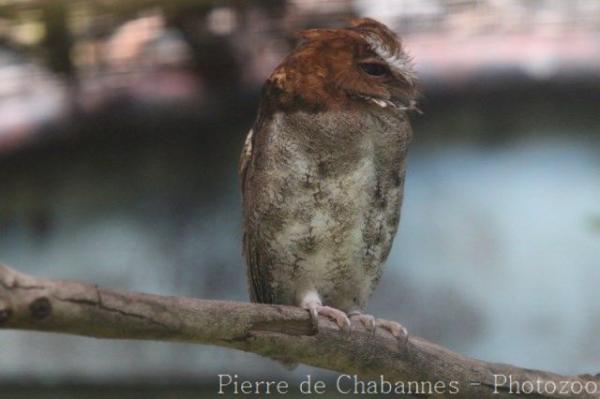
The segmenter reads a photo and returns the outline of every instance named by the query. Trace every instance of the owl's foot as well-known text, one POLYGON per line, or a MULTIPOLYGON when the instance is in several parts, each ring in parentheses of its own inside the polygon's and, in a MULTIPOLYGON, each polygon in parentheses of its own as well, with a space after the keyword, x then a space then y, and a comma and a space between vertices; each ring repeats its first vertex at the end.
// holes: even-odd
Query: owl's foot
POLYGON ((327 306, 323 306, 318 296, 314 294, 307 294, 301 302, 301 307, 308 310, 310 314, 312 323, 315 330, 318 331, 318 326, 319 314, 334 320, 342 332, 349 334, 350 332, 350 321, 347 315, 343 311, 327 306))
POLYGON ((348 314, 349 318, 352 320, 357 320, 364 326, 367 331, 374 333, 376 330, 376 320, 374 316, 362 313, 358 311, 353 311, 348 314))
POLYGON ((384 329, 391 333, 395 337, 400 341, 406 341, 408 338, 408 333, 406 328, 399 323, 394 321, 387 320, 381 319, 376 319, 376 326, 384 329))
POLYGON ((408 338, 408 334, 407 329, 398 322, 381 319, 377 319, 371 315, 365 314, 358 311, 349 312, 349 317, 354 320, 359 320, 366 330, 375 333, 377 326, 389 332, 397 339, 400 344, 405 344, 408 338))

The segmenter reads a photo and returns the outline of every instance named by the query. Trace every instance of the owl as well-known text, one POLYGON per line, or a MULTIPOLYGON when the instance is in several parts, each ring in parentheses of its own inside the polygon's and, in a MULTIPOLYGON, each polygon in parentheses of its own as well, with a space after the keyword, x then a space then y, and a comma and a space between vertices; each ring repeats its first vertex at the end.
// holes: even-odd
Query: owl
POLYGON ((301 32, 299 45, 274 71, 265 83, 257 118, 245 141, 240 164, 243 204, 244 250, 250 294, 252 302, 299 306, 308 310, 314 325, 318 326, 319 315, 333 319, 341 329, 350 332, 351 318, 357 318, 367 329, 384 328, 400 339, 407 332, 399 323, 378 319, 364 313, 370 296, 379 281, 399 223, 405 174, 405 160, 412 133, 407 113, 414 108, 418 92, 416 79, 410 60, 393 31, 375 20, 362 18, 351 21, 349 27, 334 29, 312 29, 301 32))

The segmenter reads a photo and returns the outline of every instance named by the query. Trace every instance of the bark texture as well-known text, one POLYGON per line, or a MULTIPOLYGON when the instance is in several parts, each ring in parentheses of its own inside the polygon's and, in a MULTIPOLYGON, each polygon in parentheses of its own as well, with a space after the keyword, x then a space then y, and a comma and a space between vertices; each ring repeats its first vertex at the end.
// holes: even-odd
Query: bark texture
POLYGON ((308 312, 295 307, 174 297, 101 289, 95 285, 78 282, 52 280, 26 275, 0 265, 0 328, 30 330, 80 335, 98 338, 172 341, 216 345, 307 364, 348 374, 355 374, 365 380, 378 380, 382 374, 387 381, 424 381, 449 383, 455 381, 460 390, 459 394, 447 396, 465 398, 515 398, 515 384, 511 394, 509 384, 498 385, 494 375, 511 376, 514 384, 517 380, 521 387, 530 388, 524 382, 529 381, 533 387, 546 387, 542 392, 535 391, 530 397, 600 398, 600 377, 596 375, 564 376, 548 372, 520 368, 509 365, 485 362, 463 356, 418 337, 410 336, 406 343, 400 344, 387 332, 379 330, 374 334, 367 331, 361 325, 353 323, 351 335, 343 335, 334 323, 324 318, 319 319, 319 332, 313 330, 308 312), (562 385, 568 388, 568 394, 558 392, 562 385), (556 392, 549 392, 553 381, 556 385, 556 392))

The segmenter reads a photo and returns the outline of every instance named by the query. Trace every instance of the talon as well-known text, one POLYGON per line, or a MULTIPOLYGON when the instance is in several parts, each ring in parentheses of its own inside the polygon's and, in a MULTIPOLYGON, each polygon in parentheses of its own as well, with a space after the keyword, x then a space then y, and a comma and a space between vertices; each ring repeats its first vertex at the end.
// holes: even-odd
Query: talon
POLYGON ((389 332, 397 339, 400 344, 406 344, 408 340, 408 334, 407 329, 398 322, 381 319, 376 319, 376 326, 384 329, 389 332))
POLYGON ((350 321, 347 315, 343 311, 327 306, 318 305, 317 310, 318 314, 326 316, 335 321, 339 328, 345 333, 349 334, 351 325, 350 321))
POLYGON ((355 311, 350 313, 349 314, 350 319, 358 319, 368 332, 374 333, 376 330, 376 319, 371 315, 360 313, 359 311, 355 311))
POLYGON ((314 330, 318 332, 318 311, 316 306, 308 309, 313 327, 314 330))

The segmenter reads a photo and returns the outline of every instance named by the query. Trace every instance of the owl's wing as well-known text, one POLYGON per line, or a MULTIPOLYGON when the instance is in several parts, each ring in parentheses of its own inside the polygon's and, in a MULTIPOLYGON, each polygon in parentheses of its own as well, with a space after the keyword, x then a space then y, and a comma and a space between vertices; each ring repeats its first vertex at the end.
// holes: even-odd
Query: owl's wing
POLYGON ((273 298, 268 269, 265 264, 261 262, 261 251, 256 240, 255 241, 256 236, 251 232, 246 231, 244 234, 244 255, 246 260, 248 284, 250 295, 250 300, 253 302, 264 303, 273 303, 273 298))
POLYGON ((246 137, 245 143, 241 154, 239 172, 240 176, 244 210, 244 226, 243 253, 247 267, 248 284, 250 293, 250 298, 252 302, 268 303, 273 303, 273 298, 268 267, 264 260, 266 257, 261 255, 263 251, 257 236, 257 225, 254 215, 255 198, 254 197, 256 187, 251 185, 249 181, 253 176, 252 170, 254 157, 256 156, 254 149, 255 136, 260 133, 262 118, 259 118, 246 137))

